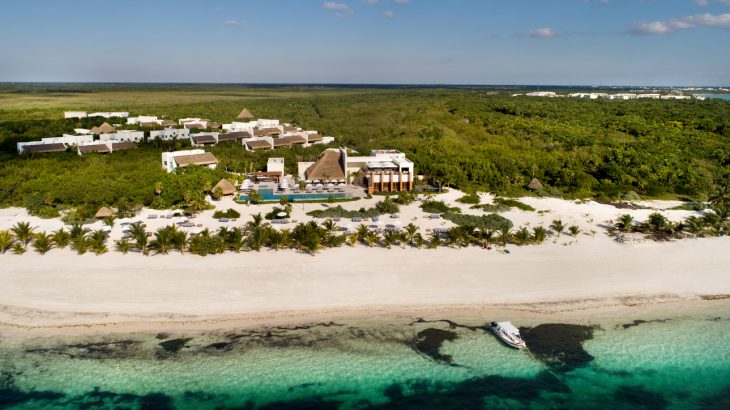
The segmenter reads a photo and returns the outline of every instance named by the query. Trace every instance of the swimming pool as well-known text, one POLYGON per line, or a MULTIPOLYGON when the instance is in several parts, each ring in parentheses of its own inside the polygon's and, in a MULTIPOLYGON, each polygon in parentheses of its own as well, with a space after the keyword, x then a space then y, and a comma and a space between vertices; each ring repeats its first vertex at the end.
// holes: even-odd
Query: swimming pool
MULTIPOLYGON (((329 193, 331 192, 315 193, 291 193, 283 195, 274 193, 273 189, 259 189, 258 191, 261 195, 264 202, 278 202, 282 196, 286 196, 290 202, 312 200, 327 200, 331 197, 338 199, 342 199, 351 197, 347 193, 337 192, 329 193)), ((248 201, 248 196, 242 193, 239 197, 239 201, 248 201)))

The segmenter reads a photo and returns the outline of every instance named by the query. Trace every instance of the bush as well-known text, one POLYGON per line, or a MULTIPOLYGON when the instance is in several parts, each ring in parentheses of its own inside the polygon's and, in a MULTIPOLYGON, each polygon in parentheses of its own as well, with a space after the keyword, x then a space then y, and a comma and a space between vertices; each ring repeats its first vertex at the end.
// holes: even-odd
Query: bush
POLYGON ((333 218, 337 217, 346 218, 355 218, 353 217, 370 218, 380 216, 382 213, 376 208, 371 208, 367 209, 363 208, 357 211, 350 211, 345 209, 338 205, 338 206, 325 209, 321 209, 308 212, 307 215, 317 218, 333 218))
POLYGON ((399 212, 399 205, 393 201, 389 197, 384 200, 376 203, 375 208, 382 214, 394 214, 399 212))
POLYGON ((198 235, 191 238, 189 248, 190 252, 201 256, 205 256, 209 254, 223 253, 226 248, 224 240, 220 237, 216 235, 212 235, 208 236, 204 235, 198 235))
POLYGON ((231 219, 236 219, 240 217, 240 213, 237 211, 231 208, 227 209, 229 210, 223 211, 216 211, 213 216, 214 218, 219 219, 225 217, 231 219))
POLYGON ((441 214, 449 212, 456 213, 460 212, 460 210, 457 206, 453 208, 449 206, 442 201, 428 200, 422 203, 421 208, 424 212, 429 213, 436 214, 441 214))
POLYGON ((459 214, 460 213, 446 212, 442 217, 460 226, 472 226, 484 230, 493 231, 503 229, 509 229, 513 227, 512 221, 499 215, 491 214, 484 216, 479 216, 459 214))
POLYGON ((480 203, 480 199, 478 195, 474 192, 475 193, 469 193, 462 197, 458 199, 457 198, 457 202, 465 204, 469 204, 476 205, 480 203))

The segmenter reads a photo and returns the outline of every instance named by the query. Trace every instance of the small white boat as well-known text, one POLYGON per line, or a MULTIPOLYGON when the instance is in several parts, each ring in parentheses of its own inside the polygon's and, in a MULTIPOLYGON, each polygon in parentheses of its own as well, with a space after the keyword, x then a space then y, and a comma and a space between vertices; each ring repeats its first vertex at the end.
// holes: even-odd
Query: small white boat
POLYGON ((519 331, 511 322, 491 322, 490 330, 496 335, 504 342, 510 346, 519 349, 526 347, 526 343, 522 340, 520 336, 519 331))

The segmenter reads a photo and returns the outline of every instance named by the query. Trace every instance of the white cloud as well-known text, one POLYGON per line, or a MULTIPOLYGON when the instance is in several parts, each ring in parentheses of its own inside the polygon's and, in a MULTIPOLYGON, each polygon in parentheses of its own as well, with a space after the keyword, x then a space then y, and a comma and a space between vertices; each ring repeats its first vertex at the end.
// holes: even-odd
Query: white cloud
POLYGON ((706 7, 710 6, 710 1, 708 0, 695 0, 695 2, 698 6, 702 7, 706 7))
POLYGON ((245 25, 245 22, 240 20, 230 19, 224 22, 225 25, 230 26, 240 26, 245 25))
POLYGON ((336 11, 340 12, 340 14, 344 13, 349 14, 353 14, 354 12, 353 11, 347 4, 328 1, 327 1, 323 3, 322 7, 328 10, 336 11))
POLYGON ((378 0, 362 0, 363 3, 367 5, 374 5, 378 3, 380 1, 378 0))
POLYGON ((533 30, 521 33, 518 35, 525 37, 547 39, 555 37, 559 35, 559 33, 548 27, 543 27, 545 28, 540 28, 533 30))
POLYGON ((410 3, 410 0, 392 0, 397 4, 405 4, 410 3))
POLYGON ((392 11, 388 10, 383 13, 383 17, 387 19, 392 19, 395 15, 396 14, 392 11))
POLYGON ((631 34, 640 35, 664 35, 673 33, 677 31, 691 29, 697 27, 705 27, 726 29, 730 29, 730 13, 715 15, 708 13, 694 15, 681 17, 677 19, 672 19, 661 21, 635 23, 629 31, 631 34))

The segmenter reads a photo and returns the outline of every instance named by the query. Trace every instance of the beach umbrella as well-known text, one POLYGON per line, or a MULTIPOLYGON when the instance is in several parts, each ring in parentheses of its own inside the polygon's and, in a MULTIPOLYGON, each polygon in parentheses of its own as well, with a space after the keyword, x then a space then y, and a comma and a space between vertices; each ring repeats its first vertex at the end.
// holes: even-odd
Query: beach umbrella
POLYGON ((281 218, 286 217, 287 215, 287 213, 283 211, 276 214, 276 215, 281 218))

